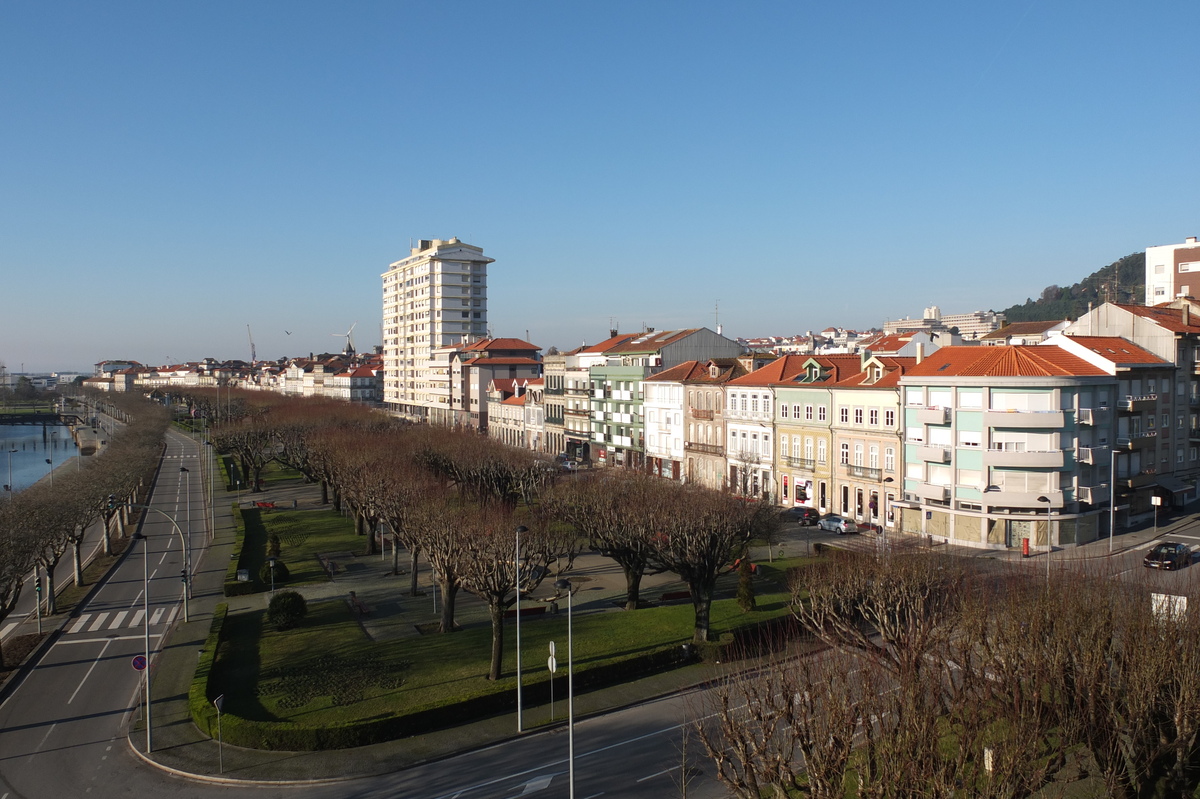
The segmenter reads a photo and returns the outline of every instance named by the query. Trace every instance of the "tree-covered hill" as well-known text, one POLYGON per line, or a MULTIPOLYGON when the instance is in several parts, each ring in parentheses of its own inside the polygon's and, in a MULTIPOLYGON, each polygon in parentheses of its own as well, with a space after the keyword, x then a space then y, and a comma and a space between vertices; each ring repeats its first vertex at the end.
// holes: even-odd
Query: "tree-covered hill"
POLYGON ((1008 322, 1041 321, 1067 319, 1076 319, 1087 312, 1090 305, 1095 306, 1107 301, 1125 304, 1140 304, 1144 301, 1145 259, 1144 251, 1126 256, 1107 266, 1103 267, 1069 288, 1052 285, 1045 288, 1037 300, 1030 298, 1023 304, 1014 305, 1002 310, 1008 322))

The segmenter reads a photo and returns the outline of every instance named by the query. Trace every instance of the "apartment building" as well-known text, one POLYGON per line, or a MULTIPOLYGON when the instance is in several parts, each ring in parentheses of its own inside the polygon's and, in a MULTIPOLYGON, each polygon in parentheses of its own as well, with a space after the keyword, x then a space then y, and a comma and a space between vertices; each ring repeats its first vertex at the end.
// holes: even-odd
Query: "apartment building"
POLYGON ((1200 244, 1196 237, 1188 237, 1183 244, 1160 245, 1148 247, 1145 252, 1145 306, 1152 306, 1167 303, 1180 296, 1200 296, 1200 244))
POLYGON ((428 420, 434 423, 449 423, 474 429, 486 435, 488 428, 488 385, 495 380, 527 381, 541 377, 540 348, 524 340, 513 338, 486 338, 464 345, 449 355, 449 373, 450 395, 446 421, 432 414, 428 420))
POLYGON ((1000 347, 945 347, 909 368, 899 379, 905 427, 903 497, 896 500, 900 530, 967 546, 998 548, 1021 546, 1024 538, 1037 546, 1085 543, 1105 534, 1114 484, 1110 470, 1116 463, 1116 503, 1131 505, 1131 514, 1148 505, 1155 482, 1153 419, 1161 420, 1158 396, 1145 393, 1151 386, 1160 391, 1172 365, 1144 349, 1116 337, 1088 337, 1073 342, 1056 336, 1044 345, 1000 347))
POLYGON ((569 352, 549 354, 543 359, 543 373, 545 381, 546 423, 546 434, 550 443, 548 451, 554 454, 564 453, 570 459, 582 462, 592 462, 591 389, 590 368, 607 362, 605 352, 615 346, 625 343, 634 338, 634 334, 621 334, 611 329, 609 338, 591 347, 585 344, 569 352))
MULTIPOLYGON (((384 402, 387 409, 406 418, 445 424, 453 424, 455 417, 446 388, 449 368, 448 348, 484 337, 487 332, 487 266, 495 260, 484 256, 481 248, 453 239, 421 240, 408 257, 392 263, 383 274, 383 316, 384 402), (435 359, 434 353, 439 350, 443 356, 435 359)), ((476 394, 477 405, 483 390, 476 394)))
POLYGON ((748 496, 776 499, 780 497, 775 481, 775 394, 772 386, 797 381, 805 372, 805 365, 810 358, 800 355, 785 355, 746 375, 730 380, 725 386, 726 455, 728 472, 728 484, 733 491, 748 496))

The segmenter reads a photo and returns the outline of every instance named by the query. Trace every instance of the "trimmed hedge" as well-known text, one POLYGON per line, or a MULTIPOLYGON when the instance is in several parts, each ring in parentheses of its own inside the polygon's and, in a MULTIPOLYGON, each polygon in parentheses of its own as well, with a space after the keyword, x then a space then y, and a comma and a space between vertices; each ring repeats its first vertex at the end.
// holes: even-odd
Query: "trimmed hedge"
MULTIPOLYGON (((291 722, 264 722, 247 720, 228 713, 221 718, 224 743, 250 748, 289 751, 310 751, 363 746, 420 734, 515 710, 515 693, 507 681, 494 685, 488 692, 451 704, 417 708, 405 714, 373 718, 329 727, 311 727, 291 722)), ((691 648, 674 645, 621 661, 581 668, 576 663, 575 692, 600 688, 686 665, 694 661, 691 648)), ((524 686, 525 702, 544 702, 550 699, 550 679, 544 673, 542 679, 524 686)), ((211 714, 211 725, 206 726, 206 716, 197 716, 198 702, 192 700, 193 718, 201 730, 215 730, 215 710, 207 703, 207 712, 211 714)), ((556 678, 559 686, 558 695, 565 696, 566 675, 556 678)), ((193 694, 201 672, 198 668, 193 694)), ((205 657, 210 652, 206 644, 205 657)))
POLYGON ((229 597, 240 596, 262 592, 263 586, 258 574, 263 560, 262 552, 266 542, 266 532, 261 520, 261 511, 257 509, 242 509, 235 503, 233 507, 233 514, 237 531, 237 542, 228 567, 223 589, 224 596, 229 597), (250 575, 250 581, 242 582, 237 581, 237 572, 245 568, 250 575))

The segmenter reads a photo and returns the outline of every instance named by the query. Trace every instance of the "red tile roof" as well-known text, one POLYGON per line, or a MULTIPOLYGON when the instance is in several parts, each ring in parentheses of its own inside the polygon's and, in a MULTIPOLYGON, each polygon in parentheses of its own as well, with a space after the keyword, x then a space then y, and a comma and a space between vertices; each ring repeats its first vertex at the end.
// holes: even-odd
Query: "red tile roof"
POLYGON ((541 363, 533 358, 511 357, 490 357, 488 358, 477 358, 466 361, 464 365, 479 367, 498 366, 521 365, 538 365, 541 363))
POLYGON ((1169 363, 1150 352, 1120 337, 1078 336, 1073 335, 1066 337, 1116 364, 1157 364, 1170 365, 1169 363))
POLYGON ((1184 325, 1182 319, 1182 309, 1167 307, 1163 305, 1149 307, 1137 305, 1113 305, 1128 312, 1148 319, 1166 329, 1176 333, 1200 333, 1200 314, 1189 313, 1189 325, 1184 325))
POLYGON ((584 346, 578 350, 578 354, 602 354, 617 346, 625 343, 634 338, 635 334, 619 334, 590 347, 584 346))
POLYGON ((1021 345, 1017 346, 954 346, 942 347, 906 371, 905 377, 977 376, 1006 377, 1101 376, 1107 372, 1056 346, 1021 345))
POLYGON ((494 339, 481 339, 463 347, 463 352, 475 352, 495 350, 520 350, 537 351, 541 348, 526 341, 514 338, 496 338, 494 339))
POLYGON ((979 340, 1004 340, 1012 336, 1023 336, 1047 333, 1045 332, 1067 320, 1050 320, 1048 321, 1032 321, 1011 323, 981 336, 979 340))
POLYGON ((767 386, 782 383, 793 383, 797 376, 804 374, 804 367, 810 357, 799 355, 784 355, 768 364, 743 376, 729 381, 728 385, 735 386, 767 386))

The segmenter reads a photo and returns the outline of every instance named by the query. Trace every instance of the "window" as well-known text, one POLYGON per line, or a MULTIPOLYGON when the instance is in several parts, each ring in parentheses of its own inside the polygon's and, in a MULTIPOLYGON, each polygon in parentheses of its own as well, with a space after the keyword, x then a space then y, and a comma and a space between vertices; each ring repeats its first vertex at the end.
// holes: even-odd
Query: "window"
POLYGON ((875 469, 879 468, 879 446, 872 444, 869 448, 869 455, 868 466, 875 469))
POLYGON ((895 472, 895 449, 892 447, 886 447, 884 455, 884 469, 889 472, 895 472))
POLYGON ((891 428, 895 427, 895 410, 889 409, 885 411, 884 417, 885 421, 884 423, 886 427, 891 428))
POLYGON ((1176 453, 1177 460, 1177 464, 1184 464, 1184 450, 1182 447, 1178 447, 1176 453))
POLYGON ((804 406, 804 419, 811 421, 813 418, 813 406, 810 404, 804 406))
POLYGON ((864 416, 862 408, 854 408, 854 423, 857 425, 862 425, 864 416))
POLYGON ((825 464, 827 461, 827 442, 823 439, 819 439, 817 443, 817 459, 818 463, 825 464))
POLYGON ((907 463, 905 469, 905 478, 910 479, 924 481, 925 474, 924 471, 924 464, 918 462, 916 463, 907 463))
POLYGON ((873 426, 878 426, 879 422, 879 410, 876 408, 871 408, 869 411, 868 418, 869 424, 873 426))
POLYGON ((759 395, 755 394, 751 396, 751 411, 757 413, 759 410, 759 395))
POLYGON ((737 407, 737 398, 735 394, 730 394, 729 399, 729 411, 735 411, 737 407))
POLYGON ((924 429, 921 425, 914 427, 907 427, 905 433, 905 438, 907 441, 920 443, 924 441, 924 429))
POLYGON ((813 458, 813 439, 810 437, 806 437, 804 441, 804 457, 811 461, 813 458))
POLYGON ((825 422, 827 417, 826 414, 826 406, 818 406, 818 421, 825 422))
POLYGON ((780 418, 787 418, 789 414, 789 408, 788 404, 782 404, 779 406, 780 414, 780 418))
POLYGON ((982 433, 979 431, 969 431, 959 430, 959 446, 968 447, 980 447, 982 443, 982 433))
POLYGON ((849 409, 844 407, 839 409, 839 417, 841 423, 849 423, 849 409))
POLYGON ((854 466, 864 466, 863 457, 864 449, 862 443, 856 442, 854 446, 854 466))
POLYGON ((840 446, 840 463, 844 465, 849 464, 849 443, 842 443, 840 446))
POLYGON ((780 452, 786 454, 788 447, 788 435, 781 435, 780 438, 780 445, 779 443, 780 452))
POLYGON ((744 394, 742 394, 740 400, 740 408, 744 413, 747 409, 747 396, 744 394))

